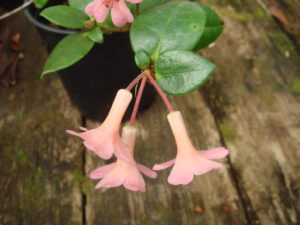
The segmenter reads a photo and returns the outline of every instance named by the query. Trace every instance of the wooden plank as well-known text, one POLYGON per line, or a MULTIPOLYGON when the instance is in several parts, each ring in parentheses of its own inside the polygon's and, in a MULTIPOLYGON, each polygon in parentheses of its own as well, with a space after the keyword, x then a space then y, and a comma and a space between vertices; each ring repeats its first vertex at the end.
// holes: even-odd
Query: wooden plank
MULTIPOLYGON (((168 184, 166 180, 170 170, 159 173, 158 180, 152 180, 146 179, 146 193, 137 193, 126 190, 122 187, 110 189, 104 192, 100 190, 92 190, 96 183, 92 182, 90 192, 87 196, 87 224, 103 224, 136 225, 141 224, 145 225, 156 224, 172 225, 181 224, 247 224, 243 207, 237 192, 229 170, 225 168, 207 174, 202 176, 195 177, 193 182, 186 186, 172 186, 168 184), (198 207, 202 208, 203 212, 196 212, 198 207)), ((159 99, 153 105, 149 110, 144 112, 139 116, 137 126, 139 130, 136 147, 136 155, 137 161, 151 167, 156 163, 162 162, 174 158, 176 153, 176 149, 173 137, 166 119, 167 112, 166 109, 159 99)), ((172 99, 175 108, 182 111, 190 134, 195 145, 201 149, 205 149, 220 146, 220 139, 211 114, 198 92, 194 93, 185 97, 179 97, 172 99)), ((87 151, 86 170, 88 173, 104 162, 87 151)), ((97 125, 90 122, 89 127, 93 127, 97 125)), ((227 164, 225 159, 223 163, 227 164)))
POLYGON ((213 48, 201 52, 219 66, 214 78, 201 91, 215 116, 223 141, 230 150, 230 161, 244 201, 247 206, 247 213, 252 224, 299 224, 300 180, 300 154, 299 150, 300 138, 300 106, 299 99, 300 89, 299 64, 300 56, 294 44, 274 21, 261 7, 256 1, 246 1, 238 5, 234 0, 224 6, 220 1, 215 1, 214 7, 222 16, 226 25, 225 32, 213 48))
POLYGON ((263 9, 265 9, 268 14, 273 15, 273 17, 277 19, 277 21, 281 26, 282 28, 291 39, 297 46, 300 51, 300 16, 299 12, 300 8, 300 2, 297 0, 257 0, 257 1, 263 9))
POLYGON ((25 56, 21 61, 17 71, 17 85, 11 88, 0 87, 0 203, 0 224, 5 225, 41 224, 46 225, 77 225, 82 224, 82 196, 80 188, 82 177, 82 149, 74 139, 65 134, 64 130, 79 125, 79 114, 71 105, 62 85, 56 74, 41 81, 39 75, 47 55, 46 51, 33 25, 21 13, 1 22, 0 27, 9 29, 9 36, 19 32, 21 36, 21 46, 25 56))

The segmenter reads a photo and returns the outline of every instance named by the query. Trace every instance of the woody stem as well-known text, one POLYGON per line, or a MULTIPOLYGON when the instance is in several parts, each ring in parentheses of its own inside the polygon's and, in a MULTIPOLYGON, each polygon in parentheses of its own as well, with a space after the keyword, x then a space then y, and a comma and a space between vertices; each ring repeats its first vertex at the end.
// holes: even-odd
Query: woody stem
POLYGON ((134 106, 134 107, 131 117, 129 124, 131 126, 135 125, 134 124, 137 113, 139 106, 142 95, 147 79, 147 77, 142 74, 143 76, 143 78, 138 92, 134 106))
POLYGON ((173 112, 174 110, 170 102, 165 94, 154 79, 150 74, 148 77, 148 78, 150 82, 154 87, 159 94, 162 99, 164 102, 169 112, 173 112))

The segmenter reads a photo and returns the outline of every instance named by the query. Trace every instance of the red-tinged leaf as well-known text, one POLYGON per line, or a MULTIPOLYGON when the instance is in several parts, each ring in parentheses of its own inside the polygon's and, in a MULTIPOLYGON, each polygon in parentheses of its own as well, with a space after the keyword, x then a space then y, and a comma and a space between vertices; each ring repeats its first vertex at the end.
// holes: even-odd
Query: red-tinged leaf
POLYGON ((21 48, 20 47, 20 37, 21 37, 20 33, 18 33, 14 35, 11 39, 11 46, 10 44, 11 49, 17 52, 19 52, 21 48))
POLYGON ((280 21, 287 29, 292 29, 293 27, 293 26, 287 18, 283 11, 277 7, 275 6, 273 6, 269 8, 269 13, 274 17, 280 21))
POLYGON ((16 54, 12 61, 11 62, 6 68, 4 72, 2 77, 1 78, 1 82, 4 86, 8 88, 9 87, 14 86, 16 83, 16 70, 19 60, 19 54, 16 54))

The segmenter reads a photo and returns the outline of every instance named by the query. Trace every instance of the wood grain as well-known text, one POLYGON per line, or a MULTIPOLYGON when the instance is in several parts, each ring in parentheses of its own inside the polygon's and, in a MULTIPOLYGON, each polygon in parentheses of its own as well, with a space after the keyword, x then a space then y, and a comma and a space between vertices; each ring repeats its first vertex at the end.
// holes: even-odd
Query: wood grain
POLYGON ((224 35, 213 48, 202 52, 218 65, 218 71, 210 82, 201 91, 215 116, 224 144, 231 150, 230 161, 244 201, 247 206, 247 212, 252 224, 299 224, 299 173, 299 162, 300 112, 299 93, 295 85, 299 82, 299 53, 287 35, 281 32, 279 25, 269 16, 261 14, 260 18, 249 18, 242 22, 237 18, 231 17, 226 15, 242 13, 245 18, 262 10, 258 3, 248 1, 247 7, 233 6, 215 5, 216 9, 222 14, 226 25, 224 35))
POLYGON ((0 224, 4 225, 49 224, 64 224, 77 225, 82 223, 82 210, 80 186, 79 182, 82 176, 81 146, 76 141, 65 134, 64 130, 71 127, 78 126, 80 117, 77 111, 72 107, 61 83, 56 74, 48 79, 40 80, 39 75, 42 66, 47 55, 45 48, 41 45, 41 41, 33 25, 27 20, 22 13, 3 21, 0 25, 9 29, 9 37, 17 32, 21 32, 21 45, 24 57, 20 62, 17 72, 17 82, 16 86, 9 88, 0 87, 0 203, 0 224))

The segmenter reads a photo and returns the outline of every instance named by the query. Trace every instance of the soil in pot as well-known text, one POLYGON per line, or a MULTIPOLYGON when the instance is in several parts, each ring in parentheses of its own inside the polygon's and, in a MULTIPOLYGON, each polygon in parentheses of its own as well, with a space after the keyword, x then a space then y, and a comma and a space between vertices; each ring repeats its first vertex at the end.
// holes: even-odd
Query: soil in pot
MULTIPOLYGON (((96 44, 90 52, 80 61, 74 65, 66 69, 59 71, 60 76, 67 91, 73 103, 81 112, 83 117, 89 119, 103 121, 107 114, 117 91, 121 88, 125 88, 140 72, 134 61, 134 54, 130 46, 128 31, 125 33, 114 33, 110 35, 105 35, 105 40, 103 45, 96 44)), ((37 10, 32 6, 25 11, 28 17, 37 26, 40 33, 48 50, 51 51, 58 42, 68 34, 75 32, 70 30, 66 30, 59 28, 54 28, 46 24, 45 21, 38 16, 40 10, 37 10)), ((151 105, 155 97, 154 89, 147 84, 144 92, 139 110, 145 110, 151 105)), ((128 119, 132 111, 134 98, 124 118, 128 119)), ((54 1, 50 1, 52 5, 54 1)))

